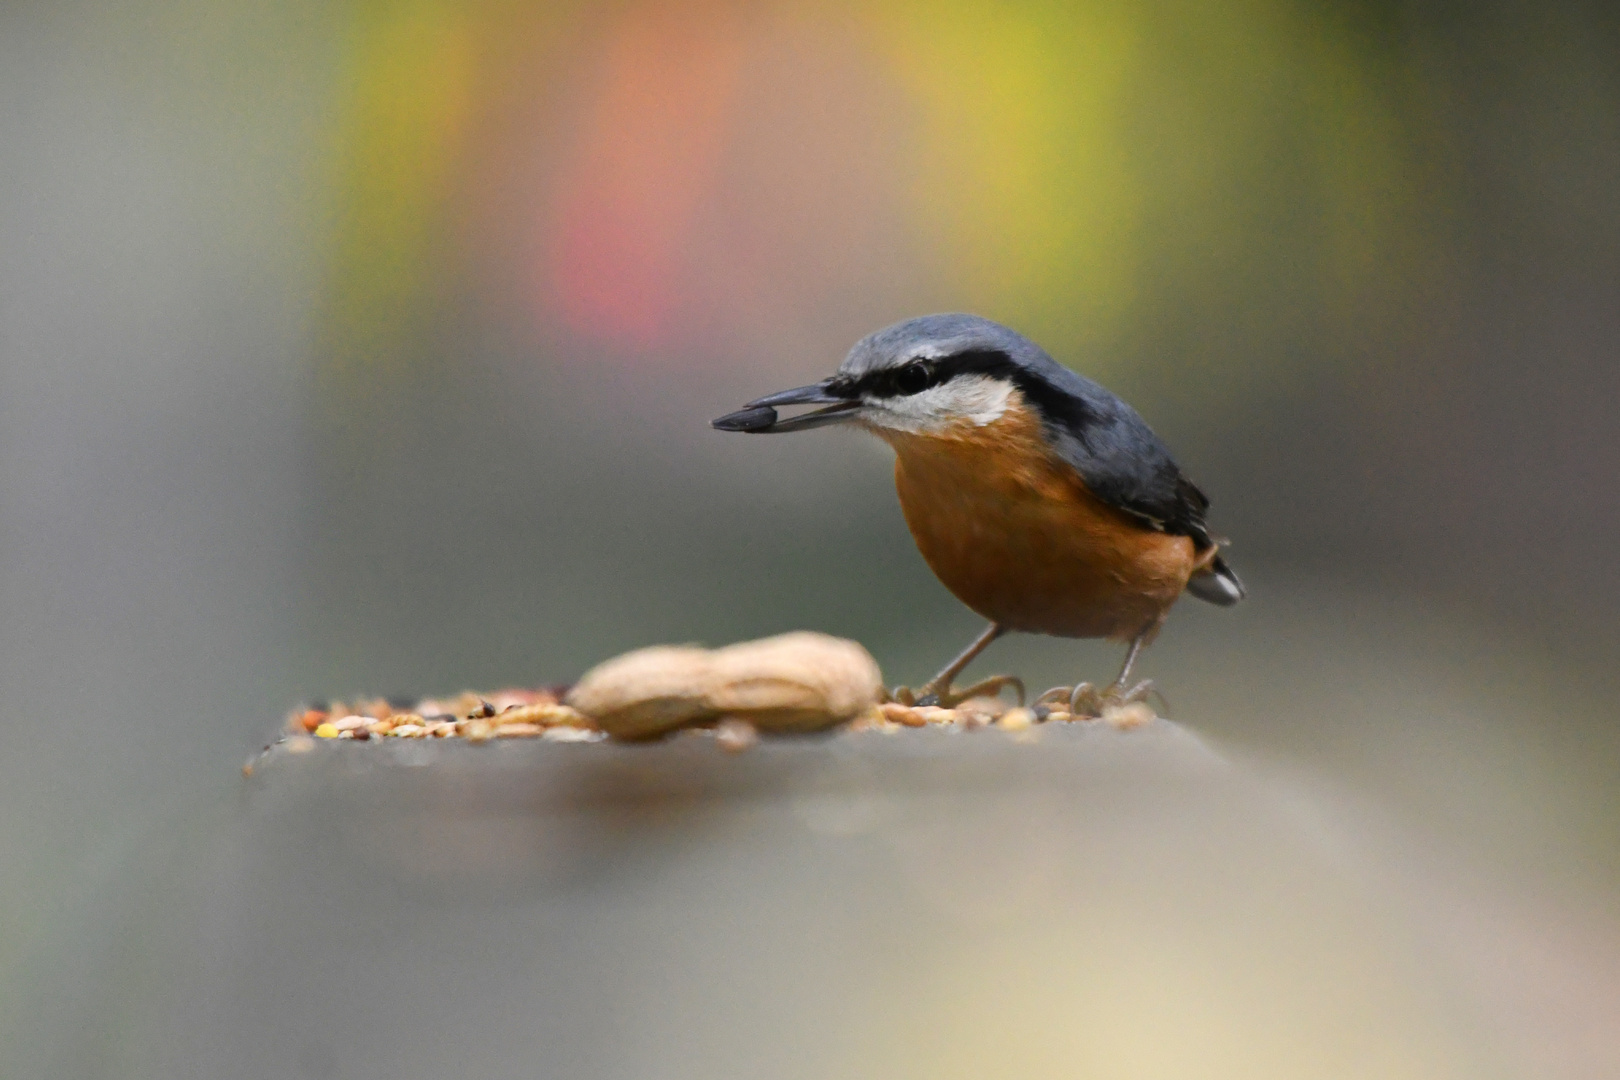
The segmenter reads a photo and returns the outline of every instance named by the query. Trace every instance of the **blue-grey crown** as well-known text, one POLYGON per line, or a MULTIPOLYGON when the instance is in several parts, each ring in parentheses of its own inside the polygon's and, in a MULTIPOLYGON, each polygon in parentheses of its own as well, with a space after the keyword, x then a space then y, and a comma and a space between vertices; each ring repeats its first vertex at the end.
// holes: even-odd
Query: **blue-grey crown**
POLYGON ((873 333, 856 343, 840 367, 840 375, 855 379, 872 372, 898 367, 916 358, 941 358, 967 353, 1000 353, 1014 364, 1044 375, 1052 374, 1052 369, 1064 370, 1036 344, 1015 330, 979 316, 965 313, 942 313, 907 319, 873 333))

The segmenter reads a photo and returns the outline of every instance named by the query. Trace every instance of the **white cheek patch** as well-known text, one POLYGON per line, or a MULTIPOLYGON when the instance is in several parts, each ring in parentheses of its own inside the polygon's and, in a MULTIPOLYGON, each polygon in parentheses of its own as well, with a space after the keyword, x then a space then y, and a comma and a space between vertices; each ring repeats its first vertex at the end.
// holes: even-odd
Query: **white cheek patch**
POLYGON ((981 428, 1002 417, 1010 407, 1013 388, 1009 382, 981 375, 964 375, 911 396, 867 400, 861 412, 862 419, 874 425, 917 434, 936 433, 964 422, 981 428))

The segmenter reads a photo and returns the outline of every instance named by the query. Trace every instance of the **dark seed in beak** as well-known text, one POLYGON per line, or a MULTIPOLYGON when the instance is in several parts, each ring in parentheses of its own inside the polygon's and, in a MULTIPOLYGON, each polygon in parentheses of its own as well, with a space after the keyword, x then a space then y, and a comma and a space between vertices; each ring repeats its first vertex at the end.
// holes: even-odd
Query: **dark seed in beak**
POLYGON ((744 432, 753 432, 768 429, 777 422, 778 415, 775 409, 769 406, 758 406, 739 410, 721 417, 712 421, 712 427, 721 431, 744 432))

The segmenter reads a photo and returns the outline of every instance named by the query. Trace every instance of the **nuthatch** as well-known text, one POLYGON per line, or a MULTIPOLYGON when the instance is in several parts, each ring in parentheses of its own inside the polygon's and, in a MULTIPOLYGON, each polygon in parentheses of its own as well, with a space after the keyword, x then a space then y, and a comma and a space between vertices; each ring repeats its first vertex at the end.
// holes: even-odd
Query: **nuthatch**
POLYGON ((896 451, 896 485, 905 519, 926 562, 950 591, 991 625, 917 693, 896 690, 897 699, 946 705, 1021 682, 1006 675, 957 691, 953 680, 988 645, 1008 630, 1130 643, 1119 677, 1101 693, 1089 683, 1047 691, 1037 701, 1066 698, 1073 714, 1098 715, 1103 704, 1139 700, 1153 691, 1150 681, 1126 688, 1131 669, 1183 590, 1221 607, 1238 603, 1245 591, 1205 526, 1208 499, 1180 470, 1163 443, 1132 408, 1107 389, 1066 369, 1025 336, 983 318, 965 314, 938 314, 907 320, 872 334, 855 345, 835 375, 818 383, 766 396, 712 422, 718 430, 776 434, 844 423, 860 426, 885 439, 896 451), (777 406, 824 406, 793 418, 778 419, 777 406))

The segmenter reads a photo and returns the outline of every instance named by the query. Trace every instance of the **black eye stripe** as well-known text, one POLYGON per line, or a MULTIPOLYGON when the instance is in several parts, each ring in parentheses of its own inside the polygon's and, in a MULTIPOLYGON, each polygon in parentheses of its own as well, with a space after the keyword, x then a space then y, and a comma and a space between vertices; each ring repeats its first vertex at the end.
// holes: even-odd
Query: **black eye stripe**
POLYGON ((828 388, 838 394, 849 397, 865 396, 878 398, 910 396, 942 384, 959 375, 978 374, 1012 379, 1018 371, 1004 352, 991 350, 970 350, 941 357, 917 358, 895 368, 886 368, 868 372, 857 378, 839 377, 828 388))

